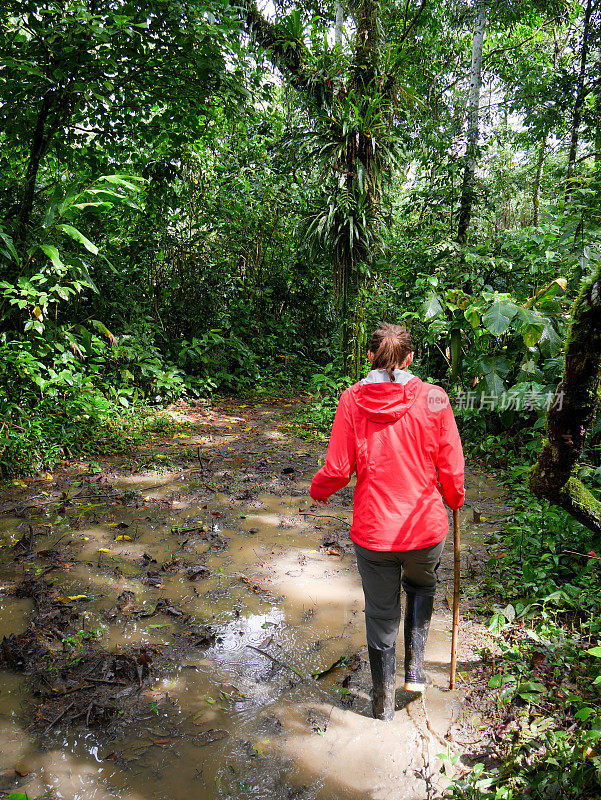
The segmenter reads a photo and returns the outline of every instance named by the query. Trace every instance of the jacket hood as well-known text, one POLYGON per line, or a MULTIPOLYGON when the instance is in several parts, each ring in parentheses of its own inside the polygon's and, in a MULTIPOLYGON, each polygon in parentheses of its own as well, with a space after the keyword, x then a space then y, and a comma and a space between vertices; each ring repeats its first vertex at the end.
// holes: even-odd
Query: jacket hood
POLYGON ((361 382, 352 387, 353 398, 359 411, 370 420, 383 423, 395 421, 403 417, 417 399, 423 385, 422 381, 416 376, 411 376, 407 383, 387 382, 361 382))

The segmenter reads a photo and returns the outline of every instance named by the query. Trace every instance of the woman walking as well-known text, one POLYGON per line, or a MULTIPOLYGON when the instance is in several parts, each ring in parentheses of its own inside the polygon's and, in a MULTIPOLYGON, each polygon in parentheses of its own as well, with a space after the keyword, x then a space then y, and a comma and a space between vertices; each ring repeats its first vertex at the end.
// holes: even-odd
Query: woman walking
POLYGON ((372 334, 368 355, 372 368, 368 376, 342 393, 335 416, 325 463, 309 487, 312 499, 324 503, 357 473, 351 538, 354 543, 365 599, 366 632, 373 687, 373 715, 378 719, 393 720, 395 703, 396 641, 401 617, 400 600, 401 584, 407 596, 405 623, 405 690, 423 693, 426 677, 422 667, 436 586, 436 572, 448 530, 448 519, 443 500, 452 510, 462 507, 464 499, 464 461, 460 439, 448 397, 440 387, 425 383, 407 370, 413 359, 413 345, 408 331, 401 326, 384 323, 372 334))

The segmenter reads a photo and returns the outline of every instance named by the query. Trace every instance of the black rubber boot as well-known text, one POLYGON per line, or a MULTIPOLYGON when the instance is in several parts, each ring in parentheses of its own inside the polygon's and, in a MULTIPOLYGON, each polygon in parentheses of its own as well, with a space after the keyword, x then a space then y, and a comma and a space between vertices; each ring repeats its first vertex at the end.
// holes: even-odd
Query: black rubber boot
POLYGON ((396 660, 395 647, 379 650, 368 646, 370 665, 373 685, 372 702, 372 709, 374 718, 385 721, 393 721, 395 712, 395 684, 396 660))
POLYGON ((426 644, 433 607, 434 597, 414 594, 407 591, 407 605, 404 626, 405 648, 405 690, 418 693, 423 693, 425 687, 426 675, 423 668, 426 644))

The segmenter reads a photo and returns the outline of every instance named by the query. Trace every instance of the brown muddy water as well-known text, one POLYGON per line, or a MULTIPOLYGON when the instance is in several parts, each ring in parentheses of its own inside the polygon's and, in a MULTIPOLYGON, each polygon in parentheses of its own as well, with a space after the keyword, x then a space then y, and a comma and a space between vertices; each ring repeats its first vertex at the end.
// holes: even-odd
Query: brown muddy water
MULTIPOLYGON (((61 536, 67 561, 46 576, 66 598, 84 594, 87 600, 73 601, 87 630, 94 630, 105 648, 135 644, 173 648, 174 659, 138 690, 144 701, 135 717, 104 729, 54 724, 45 734, 32 724, 31 699, 23 675, 0 670, 0 791, 23 790, 34 798, 48 791, 52 797, 79 800, 118 798, 125 800, 261 798, 272 800, 423 800, 440 796, 445 784, 438 755, 453 745, 449 732, 462 713, 462 692, 448 692, 451 616, 447 599, 452 592, 452 542, 447 543, 426 658, 432 682, 422 701, 398 688, 396 719, 391 725, 370 719, 370 682, 364 634, 363 597, 352 555, 345 547, 322 546, 330 530, 347 539, 350 494, 326 508, 313 506, 306 492, 323 446, 312 447, 275 428, 274 417, 286 411, 265 408, 260 419, 243 416, 245 424, 256 423, 241 450, 232 435, 193 429, 186 445, 221 446, 224 460, 230 445, 241 455, 239 470, 214 458, 210 477, 215 488, 224 477, 235 484, 233 492, 205 491, 208 467, 172 469, 113 470, 106 479, 114 491, 112 498, 80 503, 77 526, 50 503, 36 509, 36 518, 5 515, 0 530, 0 583, 41 571, 46 565, 25 557, 15 566, 10 545, 26 533, 29 524, 50 526, 35 540, 36 550, 47 548, 61 536), (118 595, 131 590, 138 610, 151 609, 164 597, 199 623, 211 624, 217 636, 208 647, 181 649, 182 623, 165 613, 143 618, 113 612, 118 595), (295 477, 273 491, 256 490, 243 471, 263 455, 274 473, 281 474, 282 454, 295 466, 295 477), (209 576, 193 580, 177 563, 206 566, 209 576), (141 576, 163 565, 158 587, 141 583, 141 576), (347 659, 322 678, 313 678, 343 657, 347 659), (187 532, 205 526, 205 537, 187 532)), ((464 555, 477 561, 482 542, 470 524, 474 504, 492 519, 501 515, 499 493, 486 475, 468 474, 468 504, 462 513, 464 555)), ((0 637, 26 630, 32 610, 31 601, 0 594, 0 637)), ((397 686, 402 687, 402 636, 400 632, 397 686)), ((459 649, 460 669, 469 671, 469 658, 459 649)), ((37 484, 38 504, 45 499, 37 484)))

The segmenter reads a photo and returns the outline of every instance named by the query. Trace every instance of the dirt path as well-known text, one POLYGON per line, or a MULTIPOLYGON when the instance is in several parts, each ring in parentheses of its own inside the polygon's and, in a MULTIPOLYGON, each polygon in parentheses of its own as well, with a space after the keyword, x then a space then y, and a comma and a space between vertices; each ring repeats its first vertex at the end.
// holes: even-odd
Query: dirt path
MULTIPOLYGON (((0 527, 0 635, 17 634, 2 644, 5 670, 0 671, 0 791, 20 789, 35 797, 49 790, 55 797, 140 800, 216 798, 423 800, 440 796, 445 784, 437 755, 468 737, 473 723, 466 721, 461 692, 447 692, 451 616, 447 599, 452 592, 452 547, 446 546, 427 655, 432 682, 422 703, 398 689, 396 721, 389 726, 369 718, 369 670, 365 645, 362 595, 348 537, 353 488, 344 489, 326 509, 313 507, 306 491, 326 447, 296 438, 287 425, 297 403, 222 401, 212 406, 182 406, 172 410, 173 428, 150 436, 145 447, 128 458, 109 459, 89 470, 85 464, 74 464, 50 477, 6 483, 1 490, 4 513, 0 527)), ((500 493, 490 479, 471 468, 467 475, 468 503, 463 511, 465 596, 475 595, 489 536, 505 513, 500 493), (472 525, 474 505, 483 515, 483 523, 472 525)), ((473 650, 478 628, 463 619, 458 666, 465 676, 478 662, 473 650)))

